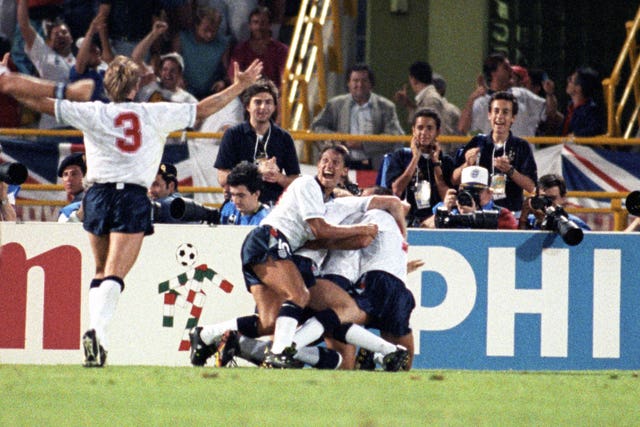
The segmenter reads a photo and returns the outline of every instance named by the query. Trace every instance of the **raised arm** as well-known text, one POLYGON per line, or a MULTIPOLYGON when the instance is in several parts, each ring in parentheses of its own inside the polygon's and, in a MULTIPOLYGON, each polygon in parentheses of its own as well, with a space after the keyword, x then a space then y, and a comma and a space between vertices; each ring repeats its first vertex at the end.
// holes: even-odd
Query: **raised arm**
POLYGON ((152 29, 136 46, 133 51, 131 57, 139 66, 144 66, 144 59, 147 55, 151 47, 160 36, 165 33, 168 29, 168 24, 164 21, 159 20, 154 22, 152 29))
POLYGON ((229 87, 218 93, 209 96, 200 101, 197 105, 196 119, 201 120, 220 110, 246 89, 260 78, 263 66, 262 62, 258 60, 254 60, 245 71, 241 72, 237 63, 234 62, 234 82, 229 87))
POLYGON ((17 7, 17 17, 18 25, 20 29, 22 36, 25 42, 25 46, 26 50, 31 50, 32 46, 37 35, 35 29, 31 26, 29 18, 28 4, 27 0, 18 0, 17 7))
POLYGON ((0 65, 0 92, 10 95, 17 99, 21 102, 38 111, 53 115, 54 105, 53 98, 67 99, 77 101, 88 101, 93 93, 95 83, 89 79, 84 79, 74 83, 68 84, 57 83, 18 73, 10 73, 6 67, 10 56, 6 53, 0 65))
POLYGON ((93 37, 98 31, 99 26, 106 25, 103 15, 97 15, 91 22, 84 37, 76 58, 75 68, 78 74, 84 74, 90 61, 92 42, 93 37))

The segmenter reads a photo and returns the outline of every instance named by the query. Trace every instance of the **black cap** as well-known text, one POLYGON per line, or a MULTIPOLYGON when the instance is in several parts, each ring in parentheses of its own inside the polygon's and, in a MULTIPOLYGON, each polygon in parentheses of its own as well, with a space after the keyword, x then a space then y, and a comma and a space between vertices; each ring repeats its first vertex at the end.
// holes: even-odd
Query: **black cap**
POLYGON ((177 168, 173 164, 169 163, 161 163, 158 170, 158 174, 162 176, 163 179, 167 182, 174 182, 177 188, 178 183, 177 176, 177 168))
POLYGON ((74 153, 64 158, 59 167, 57 173, 58 177, 62 177, 64 171, 67 167, 72 165, 76 165, 80 167, 83 175, 86 175, 87 169, 85 159, 85 153, 74 153))

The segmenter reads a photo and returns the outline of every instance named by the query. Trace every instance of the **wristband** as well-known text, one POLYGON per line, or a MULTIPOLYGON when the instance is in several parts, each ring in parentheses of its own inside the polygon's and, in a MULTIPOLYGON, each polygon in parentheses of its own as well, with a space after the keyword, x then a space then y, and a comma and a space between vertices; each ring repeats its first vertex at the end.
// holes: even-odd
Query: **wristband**
POLYGON ((65 99, 65 94, 67 86, 67 84, 61 82, 57 82, 55 88, 55 98, 60 100, 65 99))
POLYGON ((435 167, 441 166, 442 164, 442 162, 440 161, 435 161, 437 162, 432 162, 432 166, 435 167))
POLYGON ((512 165, 509 170, 506 173, 506 174, 508 177, 512 177, 515 172, 515 169, 512 165))

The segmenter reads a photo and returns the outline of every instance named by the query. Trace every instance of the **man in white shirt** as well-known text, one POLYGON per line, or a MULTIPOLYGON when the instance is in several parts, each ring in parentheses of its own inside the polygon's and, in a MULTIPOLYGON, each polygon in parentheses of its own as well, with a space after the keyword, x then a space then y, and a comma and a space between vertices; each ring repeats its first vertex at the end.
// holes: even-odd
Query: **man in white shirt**
MULTIPOLYGON (((75 58, 71 50, 73 41, 70 31, 66 24, 61 21, 56 21, 48 27, 46 41, 38 34, 29 21, 28 0, 19 0, 17 6, 17 18, 19 27, 25 42, 25 51, 38 72, 41 78, 64 83, 69 82, 69 75, 72 67, 75 63, 75 58)), ((45 129, 59 127, 52 115, 42 114, 38 128, 45 129)))

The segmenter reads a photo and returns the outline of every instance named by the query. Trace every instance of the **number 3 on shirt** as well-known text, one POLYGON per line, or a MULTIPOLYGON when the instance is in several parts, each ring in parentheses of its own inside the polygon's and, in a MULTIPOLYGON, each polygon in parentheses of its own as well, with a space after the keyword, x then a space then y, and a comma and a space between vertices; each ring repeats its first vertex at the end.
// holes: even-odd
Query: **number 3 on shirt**
POLYGON ((137 115, 132 112, 126 112, 118 115, 114 121, 114 126, 117 128, 123 128, 124 138, 116 138, 116 144, 119 149, 125 152, 134 152, 138 150, 141 145, 142 140, 141 136, 140 121, 137 115))

